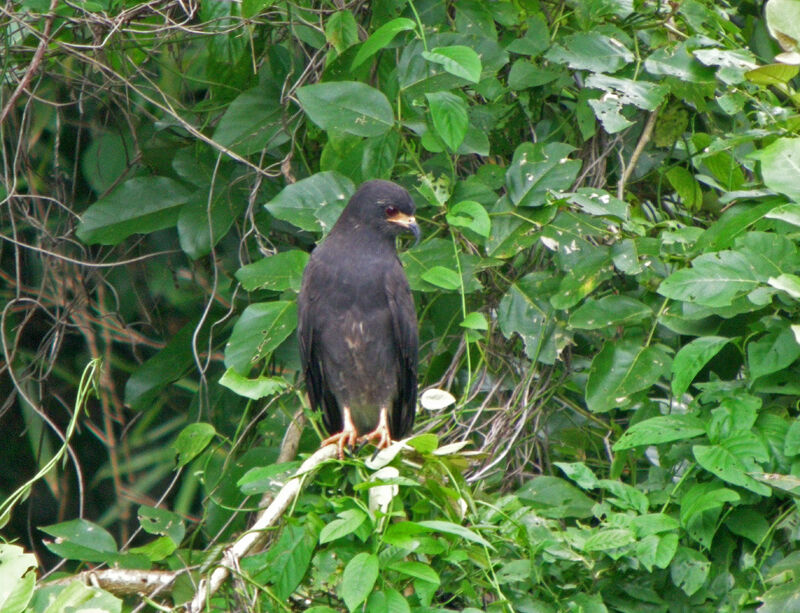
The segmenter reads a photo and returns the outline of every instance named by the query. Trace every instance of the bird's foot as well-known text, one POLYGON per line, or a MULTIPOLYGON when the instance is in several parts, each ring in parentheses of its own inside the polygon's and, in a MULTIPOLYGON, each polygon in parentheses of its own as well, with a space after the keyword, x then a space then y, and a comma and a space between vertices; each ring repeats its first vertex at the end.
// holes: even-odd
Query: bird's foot
POLYGON ((320 442, 322 447, 332 444, 337 444, 338 456, 340 460, 344 458, 344 447, 354 448, 358 441, 358 435, 354 425, 348 408, 344 408, 343 415, 344 426, 341 432, 332 435, 320 442))
POLYGON ((386 414, 386 409, 382 409, 378 426, 373 431, 362 436, 357 440, 362 443, 369 442, 373 442, 378 449, 383 449, 389 447, 393 441, 392 441, 390 432, 388 426, 386 414))

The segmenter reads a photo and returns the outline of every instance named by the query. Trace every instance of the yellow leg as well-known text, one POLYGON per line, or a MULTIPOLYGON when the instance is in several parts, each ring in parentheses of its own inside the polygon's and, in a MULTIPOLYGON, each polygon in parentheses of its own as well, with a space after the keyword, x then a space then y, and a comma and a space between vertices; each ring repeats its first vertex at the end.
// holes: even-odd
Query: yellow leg
POLYGON ((354 447, 358 439, 357 432, 353 423, 349 408, 345 406, 343 410, 343 421, 344 423, 342 431, 331 436, 322 441, 321 447, 331 444, 336 443, 338 450, 338 455, 339 459, 344 459, 344 446, 354 447))
POLYGON ((384 406, 380 413, 379 422, 376 428, 371 432, 359 438, 359 442, 373 442, 377 439, 375 444, 378 449, 382 449, 388 447, 392 442, 388 425, 387 410, 384 406))

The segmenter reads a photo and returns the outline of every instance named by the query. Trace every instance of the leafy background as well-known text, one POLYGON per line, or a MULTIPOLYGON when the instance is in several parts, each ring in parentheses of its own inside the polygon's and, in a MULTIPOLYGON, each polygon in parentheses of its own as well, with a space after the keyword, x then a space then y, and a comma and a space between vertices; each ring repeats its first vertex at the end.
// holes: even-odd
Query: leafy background
POLYGON ((315 450, 322 430, 298 383, 295 300, 308 251, 323 237, 360 181, 387 177, 407 187, 417 203, 425 239, 401 252, 421 320, 420 387, 448 390, 457 402, 431 402, 419 412, 412 448, 377 471, 368 454, 321 466, 261 553, 243 560, 238 576, 206 603, 207 610, 418 611, 792 611, 800 591, 798 491, 800 487, 800 306, 800 148, 797 81, 800 4, 795 0, 721 2, 396 0, 318 3, 251 0, 232 2, 89 0, 79 3, 24 0, 0 12, 2 41, 0 229, 3 469, 0 473, 0 603, 7 611, 138 610, 184 603, 260 503, 298 465, 278 453, 291 420, 308 421, 298 445, 301 455, 315 450), (70 582, 81 569, 107 567, 191 572, 149 600, 70 582))

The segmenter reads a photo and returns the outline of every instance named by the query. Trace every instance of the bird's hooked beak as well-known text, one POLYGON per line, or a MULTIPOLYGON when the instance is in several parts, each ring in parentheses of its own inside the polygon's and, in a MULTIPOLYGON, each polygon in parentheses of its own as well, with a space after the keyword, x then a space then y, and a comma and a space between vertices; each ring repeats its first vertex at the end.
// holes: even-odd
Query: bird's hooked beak
POLYGON ((419 243, 421 235, 420 229, 413 215, 408 215, 398 211, 394 216, 388 218, 388 222, 396 224, 411 232, 415 238, 415 246, 419 243))

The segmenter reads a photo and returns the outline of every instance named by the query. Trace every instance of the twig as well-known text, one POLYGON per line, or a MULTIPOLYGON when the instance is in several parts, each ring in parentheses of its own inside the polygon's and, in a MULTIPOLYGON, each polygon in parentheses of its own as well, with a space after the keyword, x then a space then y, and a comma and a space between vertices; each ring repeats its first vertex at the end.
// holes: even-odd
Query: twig
POLYGON ((50 40, 50 34, 55 15, 55 10, 59 0, 51 0, 49 8, 49 13, 45 21, 45 24, 41 39, 32 59, 25 73, 7 102, 0 113, 0 125, 2 125, 10 111, 15 105, 16 101, 29 84, 42 61, 44 54, 48 47, 50 40))
POLYGON ((623 201, 625 185, 636 166, 638 160, 651 137, 659 111, 658 107, 650 115, 642 132, 628 164, 624 167, 623 172, 617 187, 617 198, 623 201))
POLYGON ((204 609, 206 602, 221 586, 230 574, 231 570, 237 568, 241 559, 264 543, 267 537, 266 529, 275 524, 299 493, 305 476, 325 461, 337 457, 337 445, 328 445, 319 449, 300 466, 294 477, 286 483, 269 506, 263 510, 250 530, 244 534, 230 547, 225 551, 221 565, 214 570, 209 578, 202 580, 194 597, 186 608, 187 613, 200 613, 204 609))

